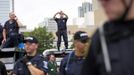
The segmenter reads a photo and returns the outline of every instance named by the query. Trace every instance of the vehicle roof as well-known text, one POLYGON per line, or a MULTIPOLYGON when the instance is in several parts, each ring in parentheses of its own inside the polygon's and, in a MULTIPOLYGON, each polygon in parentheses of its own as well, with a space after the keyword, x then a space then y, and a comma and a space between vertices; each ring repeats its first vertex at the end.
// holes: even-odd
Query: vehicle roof
POLYGON ((46 56, 53 53, 54 54, 60 54, 65 53, 69 53, 73 51, 73 49, 68 49, 59 51, 56 49, 46 49, 48 50, 44 50, 43 54, 46 58, 46 56))

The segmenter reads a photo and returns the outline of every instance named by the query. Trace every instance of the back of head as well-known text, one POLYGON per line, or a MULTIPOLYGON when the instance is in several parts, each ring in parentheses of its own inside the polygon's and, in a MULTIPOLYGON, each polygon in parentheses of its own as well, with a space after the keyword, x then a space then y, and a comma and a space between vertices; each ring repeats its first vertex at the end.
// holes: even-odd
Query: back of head
POLYGON ((134 1, 132 0, 99 0, 104 9, 105 12, 108 17, 109 20, 112 21, 123 21, 127 20, 134 19, 134 15, 133 16, 132 11, 134 13, 133 8, 134 10, 134 1))
POLYGON ((84 31, 77 31, 74 35, 73 39, 76 40, 83 42, 81 43, 86 43, 89 39, 89 38, 88 34, 84 31))

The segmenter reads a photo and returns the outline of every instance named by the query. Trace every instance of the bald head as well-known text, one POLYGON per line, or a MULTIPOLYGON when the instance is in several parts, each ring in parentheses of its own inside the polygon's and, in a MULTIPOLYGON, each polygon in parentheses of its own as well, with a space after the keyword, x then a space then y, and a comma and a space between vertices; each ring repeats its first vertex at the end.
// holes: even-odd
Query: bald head
POLYGON ((15 19, 16 15, 15 16, 14 12, 10 12, 9 15, 10 20, 11 19, 15 19))

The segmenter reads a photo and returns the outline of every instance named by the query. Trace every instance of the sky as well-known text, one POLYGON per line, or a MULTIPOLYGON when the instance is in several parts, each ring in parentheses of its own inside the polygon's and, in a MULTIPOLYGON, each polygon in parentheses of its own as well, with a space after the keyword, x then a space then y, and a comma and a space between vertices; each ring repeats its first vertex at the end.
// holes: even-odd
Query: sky
MULTIPOLYGON (((68 24, 72 24, 72 18, 78 17, 78 7, 81 6, 83 1, 87 1, 85 0, 15 0, 15 13, 16 15, 23 24, 27 26, 28 29, 33 29, 38 26, 38 24, 42 22, 44 19, 45 18, 49 18, 53 17, 53 15, 57 12, 62 10, 64 12, 69 16, 69 19, 68 24)), ((91 0, 87 0, 88 2, 90 1, 91 3, 91 0)))

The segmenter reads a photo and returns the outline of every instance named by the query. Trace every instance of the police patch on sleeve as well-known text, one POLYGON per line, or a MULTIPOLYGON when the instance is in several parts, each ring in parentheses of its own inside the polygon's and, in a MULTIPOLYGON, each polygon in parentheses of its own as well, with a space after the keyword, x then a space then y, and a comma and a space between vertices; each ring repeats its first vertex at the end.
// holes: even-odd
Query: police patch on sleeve
POLYGON ((47 67, 48 62, 47 61, 43 61, 43 65, 44 63, 43 67, 47 69, 48 69, 48 65, 47 67))

